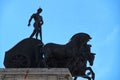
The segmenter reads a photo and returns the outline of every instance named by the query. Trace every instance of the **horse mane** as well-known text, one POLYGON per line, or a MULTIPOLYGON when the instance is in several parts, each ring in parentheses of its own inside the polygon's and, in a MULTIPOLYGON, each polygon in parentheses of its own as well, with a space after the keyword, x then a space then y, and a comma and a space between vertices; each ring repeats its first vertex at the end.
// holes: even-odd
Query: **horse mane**
POLYGON ((82 39, 81 40, 84 38, 85 39, 93 39, 86 33, 78 33, 74 35, 73 35, 71 39, 69 40, 73 40, 80 39, 78 40, 82 39))
POLYGON ((66 45, 70 45, 68 46, 72 45, 73 47, 73 45, 77 46, 81 46, 84 42, 84 41, 88 40, 87 41, 92 38, 86 33, 78 33, 74 35, 73 35, 69 41, 66 45))

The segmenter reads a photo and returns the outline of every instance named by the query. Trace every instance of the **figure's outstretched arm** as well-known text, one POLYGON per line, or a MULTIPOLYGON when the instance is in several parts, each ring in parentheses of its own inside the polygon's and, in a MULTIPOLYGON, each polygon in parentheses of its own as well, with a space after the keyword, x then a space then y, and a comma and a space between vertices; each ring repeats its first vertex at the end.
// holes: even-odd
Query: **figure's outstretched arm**
POLYGON ((32 15, 29 20, 28 25, 29 27, 30 25, 30 23, 32 19, 34 16, 35 15, 32 15))

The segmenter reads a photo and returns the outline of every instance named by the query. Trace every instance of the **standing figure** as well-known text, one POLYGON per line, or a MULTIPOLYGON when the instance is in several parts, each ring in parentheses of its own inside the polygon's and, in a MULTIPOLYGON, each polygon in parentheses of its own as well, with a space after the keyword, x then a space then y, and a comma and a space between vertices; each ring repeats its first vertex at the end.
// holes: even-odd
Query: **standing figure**
POLYGON ((33 18, 35 22, 34 23, 34 28, 33 32, 30 36, 31 39, 34 35, 36 35, 36 39, 38 39, 38 35, 40 32, 40 38, 42 42, 42 28, 41 27, 43 23, 43 19, 41 15, 39 15, 42 11, 42 9, 40 7, 37 11, 37 13, 34 13, 30 18, 28 24, 29 27, 30 25, 30 23, 33 18))

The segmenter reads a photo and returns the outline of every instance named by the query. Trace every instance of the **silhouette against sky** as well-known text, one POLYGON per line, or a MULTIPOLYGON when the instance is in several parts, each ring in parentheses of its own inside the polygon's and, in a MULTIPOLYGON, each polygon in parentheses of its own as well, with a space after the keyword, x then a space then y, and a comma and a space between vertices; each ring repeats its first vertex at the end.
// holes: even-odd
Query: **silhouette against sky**
POLYGON ((28 26, 32 25, 30 23, 33 18, 34 20, 35 21, 33 27, 34 25, 34 29, 33 32, 30 36, 31 39, 34 35, 36 35, 36 39, 38 39, 38 34, 40 34, 40 38, 42 42, 42 28, 41 28, 43 24, 43 19, 41 15, 39 14, 42 12, 42 8, 39 8, 37 11, 37 13, 35 13, 31 16, 29 20, 28 25, 28 26))

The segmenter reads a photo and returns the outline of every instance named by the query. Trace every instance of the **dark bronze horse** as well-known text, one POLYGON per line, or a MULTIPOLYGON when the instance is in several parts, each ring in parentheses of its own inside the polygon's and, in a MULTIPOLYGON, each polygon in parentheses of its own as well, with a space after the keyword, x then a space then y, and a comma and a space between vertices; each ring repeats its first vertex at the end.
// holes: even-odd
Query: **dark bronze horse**
POLYGON ((95 78, 95 74, 90 66, 92 66, 94 61, 95 55, 94 53, 88 53, 90 54, 83 58, 81 57, 77 57, 75 58, 79 60, 75 63, 74 62, 76 61, 74 60, 75 61, 71 63, 73 63, 76 65, 74 66, 69 70, 73 73, 70 73, 75 77, 74 80, 77 80, 78 75, 79 76, 85 78, 89 80, 94 80, 95 78), (87 60, 90 64, 90 65, 88 68, 87 65, 87 60), (87 74, 86 71, 89 71, 87 74), (92 77, 89 76, 90 74, 91 76, 92 77), (88 57, 87 58, 87 56, 88 56, 88 57))
POLYGON ((81 50, 79 50, 82 46, 83 45, 89 41, 90 38, 91 40, 91 38, 88 34, 84 33, 77 33, 79 34, 75 34, 70 40, 67 44, 63 45, 53 43, 49 43, 45 45, 44 46, 44 52, 45 60, 48 61, 48 59, 55 57, 55 58, 60 59, 64 57, 72 57, 80 53, 78 52, 81 50))
POLYGON ((48 67, 53 68, 53 67, 62 68, 69 68, 71 73, 73 77, 75 77, 76 80, 77 77, 75 76, 80 76, 89 79, 87 80, 91 80, 91 78, 87 75, 85 74, 86 70, 90 70, 90 73, 92 73, 92 76, 93 80, 94 80, 94 73, 91 68, 86 66, 88 60, 92 66, 93 65, 94 57, 94 55, 91 60, 90 58, 92 57, 89 57, 93 54, 89 52, 91 51, 86 51, 89 49, 85 46, 83 46, 88 44, 86 44, 91 38, 88 34, 84 33, 80 33, 76 34, 71 38, 69 42, 64 45, 57 44, 53 43, 49 43, 43 46, 45 47, 43 47, 44 57, 45 61, 48 66, 48 67), (83 49, 86 48, 86 50, 83 49))

